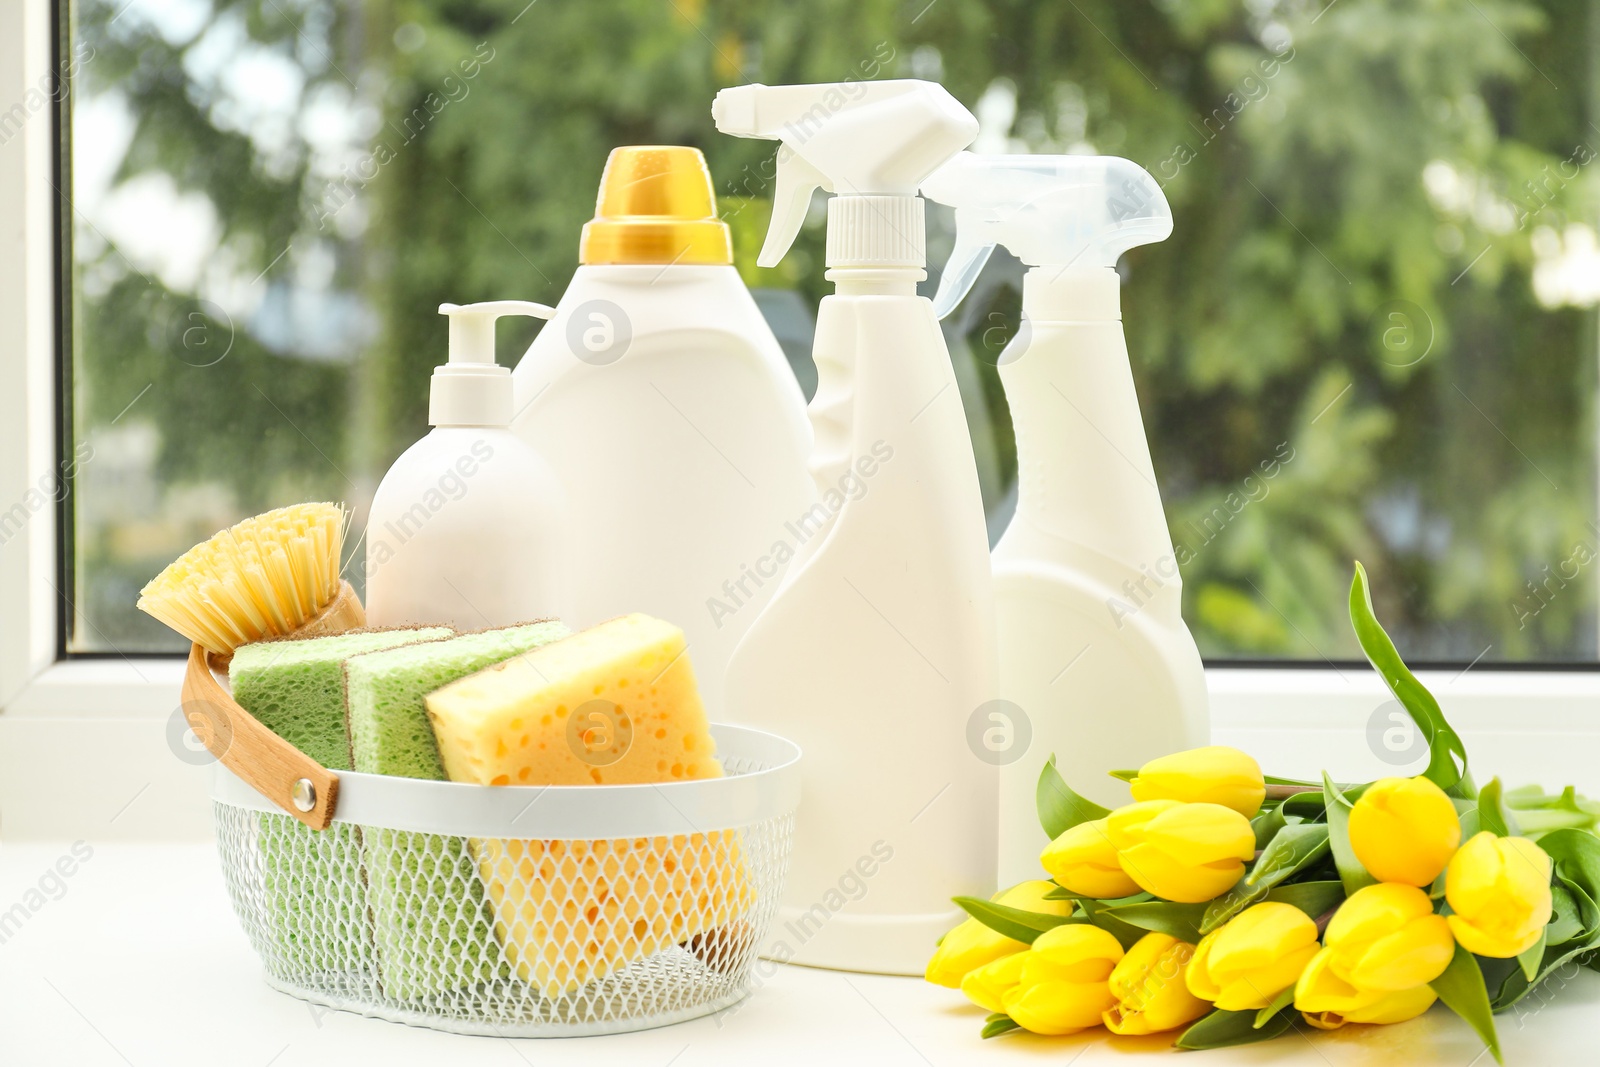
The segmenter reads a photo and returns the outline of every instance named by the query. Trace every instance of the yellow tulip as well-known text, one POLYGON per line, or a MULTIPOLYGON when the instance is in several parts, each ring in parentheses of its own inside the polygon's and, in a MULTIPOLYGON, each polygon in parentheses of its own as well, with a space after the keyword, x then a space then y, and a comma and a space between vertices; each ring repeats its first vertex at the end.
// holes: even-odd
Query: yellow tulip
POLYGON ((1040 856, 1042 867, 1062 886, 1072 892, 1098 899, 1124 897, 1138 892, 1139 887, 1123 870, 1119 862, 1117 852, 1106 832, 1106 820, 1101 819, 1082 823, 1065 831, 1046 847, 1040 856))
POLYGON ((1244 872, 1245 863, 1254 856, 1255 836, 1248 819, 1236 811, 1217 804, 1154 800, 1127 805, 1106 817, 1106 831, 1125 873, 1142 889, 1170 901, 1192 903, 1208 901, 1232 888, 1244 872))
POLYGON ((1348 832, 1354 854, 1377 881, 1401 883, 1419 887, 1432 885, 1460 843, 1460 822, 1452 802, 1438 786, 1424 777, 1408 778, 1386 778, 1373 783, 1358 797, 1348 818, 1348 832))
POLYGON ((1185 972, 1194 951, 1194 946, 1163 933, 1151 932, 1135 943, 1111 972, 1108 987, 1117 1004, 1103 1012, 1102 1021, 1108 1030, 1118 1035, 1142 1035, 1175 1029, 1211 1011, 1211 1005, 1193 995, 1185 985, 1185 972))
POLYGON ((1446 874, 1446 898, 1453 912, 1446 920, 1456 940, 1469 951, 1483 957, 1512 958, 1536 944, 1552 913, 1550 856, 1527 838, 1498 836, 1481 831, 1463 845, 1450 862, 1446 874))
POLYGON ((1280 902, 1263 902, 1249 908, 1201 940, 1187 969, 1187 989, 1223 1010, 1238 1011, 1263 1009, 1282 991, 1294 985, 1305 967, 1319 951, 1317 925, 1300 909, 1280 902))
POLYGON ((1240 750, 1225 746, 1209 746, 1175 753, 1147 762, 1129 784, 1135 801, 1160 800, 1218 804, 1236 811, 1248 818, 1258 813, 1265 795, 1265 782, 1258 762, 1240 750))
MULTIPOLYGON (((926 966, 925 977, 928 982, 951 988, 960 987, 964 976, 973 970, 999 958, 1023 951, 1028 946, 993 930, 974 918, 969 918, 947 933, 926 966)), ((1058 887, 1043 879, 1020 883, 996 894, 991 898, 994 902, 1029 911, 1060 916, 1071 915, 1073 904, 1068 900, 1046 900, 1044 895, 1058 887)))
POLYGON ((1444 918, 1434 913, 1430 897, 1418 887, 1396 883, 1381 883, 1360 889, 1342 904, 1327 927, 1324 938, 1326 965, 1336 977, 1363 992, 1400 992, 1430 982, 1444 972, 1454 954, 1454 941, 1444 918))
POLYGON ((1069 1034, 1101 1023, 1103 1014, 1117 1002, 1109 989, 1109 976, 1124 954, 1119 941, 1104 930, 1083 923, 1058 926, 1041 934, 1022 958, 1018 984, 1004 991, 1001 1009, 1021 1027, 1037 1034, 1056 1035, 1069 1034))
POLYGON ((1020 983, 1023 965, 1028 953, 1021 951, 1004 956, 970 971, 960 980, 960 991, 973 1003, 991 1012, 1003 1012, 1004 994, 1020 983))
POLYGON ((1332 967, 1334 956, 1331 950, 1324 949, 1307 966, 1296 986, 1295 1005, 1309 1024, 1320 1029, 1331 1030, 1349 1023, 1391 1024, 1405 1021, 1424 1013, 1438 998, 1429 985, 1421 984, 1401 991, 1362 990, 1337 976, 1332 967))

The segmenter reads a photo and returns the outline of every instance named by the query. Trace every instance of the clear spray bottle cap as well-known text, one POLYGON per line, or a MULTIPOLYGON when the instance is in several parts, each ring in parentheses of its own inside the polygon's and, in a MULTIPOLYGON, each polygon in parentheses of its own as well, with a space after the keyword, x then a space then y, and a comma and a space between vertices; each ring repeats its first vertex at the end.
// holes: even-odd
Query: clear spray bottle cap
POLYGON ((549 319, 555 315, 555 309, 539 303, 507 300, 462 305, 443 303, 438 311, 449 318, 448 362, 435 368, 430 389, 429 424, 435 426, 508 426, 512 417, 512 383, 509 369, 495 362, 495 323, 500 316, 514 315, 549 319))
POLYGON ((1163 241, 1173 229, 1172 213, 1161 189, 1149 173, 1131 160, 1108 156, 984 156, 963 152, 922 182, 921 191, 928 199, 956 208, 956 242, 933 301, 936 314, 942 318, 954 310, 973 285, 996 245, 1003 245, 1028 267, 1111 267, 1131 247, 1163 241))

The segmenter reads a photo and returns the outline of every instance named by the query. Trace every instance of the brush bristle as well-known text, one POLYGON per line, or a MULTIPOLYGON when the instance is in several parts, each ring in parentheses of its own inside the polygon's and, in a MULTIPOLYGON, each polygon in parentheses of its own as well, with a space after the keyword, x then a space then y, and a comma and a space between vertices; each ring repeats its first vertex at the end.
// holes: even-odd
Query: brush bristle
POLYGON ((210 652, 224 655, 251 641, 292 632, 315 616, 337 595, 340 585, 340 563, 345 521, 343 507, 330 503, 308 503, 277 509, 243 521, 187 551, 141 590, 138 607, 210 652))

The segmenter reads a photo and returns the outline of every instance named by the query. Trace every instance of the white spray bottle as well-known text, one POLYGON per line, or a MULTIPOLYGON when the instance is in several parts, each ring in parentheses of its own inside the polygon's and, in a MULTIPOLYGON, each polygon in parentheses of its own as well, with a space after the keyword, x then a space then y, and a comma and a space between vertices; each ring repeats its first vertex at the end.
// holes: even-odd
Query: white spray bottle
POLYGON ((947 349, 931 305, 914 290, 924 276, 924 208, 918 184, 977 135, 978 123, 937 84, 906 80, 778 87, 748 85, 721 91, 712 109, 719 131, 780 141, 772 223, 758 263, 773 267, 791 246, 815 188, 829 190, 826 265, 837 290, 820 303, 814 345, 820 385, 809 410, 816 441, 810 466, 822 502, 790 530, 798 549, 782 585, 735 651, 728 675, 728 708, 735 717, 793 738, 805 751, 806 778, 786 898, 766 954, 778 959, 862 971, 920 975, 936 940, 963 916, 949 901, 956 893, 986 897, 994 890, 995 769, 968 746, 968 723, 995 688, 993 609, 984 516, 971 442, 947 349))
POLYGON ((387 472, 374 495, 366 535, 368 621, 375 626, 444 624, 471 631, 564 615, 566 611, 564 576, 567 568, 566 509, 562 488, 543 459, 508 428, 513 415, 511 371, 495 362, 495 321, 506 314, 548 318, 556 312, 545 305, 520 301, 498 301, 464 305, 442 304, 439 313, 449 316, 449 362, 434 369, 428 417, 433 430, 406 450, 387 472))
POLYGON ((1159 187, 1141 167, 1123 158, 1081 156, 978 156, 964 152, 922 184, 923 195, 956 208, 957 241, 934 302, 940 317, 952 311, 970 288, 996 244, 1002 244, 1030 268, 1024 278, 1021 330, 1000 357, 999 369, 1015 428, 1020 483, 1016 514, 993 552, 1002 695, 1014 738, 1031 731, 1031 743, 1001 770, 999 841, 1001 884, 1039 876, 1039 853, 1047 842, 1035 814, 1035 788, 1042 766, 1052 753, 1068 783, 1106 806, 1128 802, 1127 789, 1106 772, 1208 742, 1208 699, 1200 656, 1182 617, 1179 566, 1164 516, 1122 331, 1117 260, 1129 248, 1166 239, 1172 228, 1171 212, 1159 187))

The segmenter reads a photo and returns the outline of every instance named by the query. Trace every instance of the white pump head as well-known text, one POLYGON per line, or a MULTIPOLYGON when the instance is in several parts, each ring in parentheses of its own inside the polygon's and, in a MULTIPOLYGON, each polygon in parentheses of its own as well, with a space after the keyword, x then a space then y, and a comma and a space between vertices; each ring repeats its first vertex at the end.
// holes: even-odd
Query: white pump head
POLYGON ((1126 159, 1108 156, 983 156, 962 152, 921 184, 922 195, 956 209, 956 242, 934 299, 935 312, 941 318, 953 311, 973 285, 996 244, 1002 244, 1027 266, 1111 267, 1131 247, 1165 240, 1173 229, 1172 213, 1159 185, 1142 167, 1126 159))
POLYGON ((555 315, 555 308, 532 302, 507 300, 476 303, 467 305, 441 304, 438 312, 449 317, 449 362, 436 368, 431 381, 429 423, 435 426, 508 426, 512 417, 512 383, 509 369, 495 363, 495 322, 500 316, 516 315, 549 319, 555 315))
POLYGON ((711 108, 718 130, 731 135, 782 141, 777 160, 771 225, 757 264, 775 267, 794 242, 816 188, 847 197, 901 198, 910 202, 910 209, 898 211, 886 204, 850 216, 846 226, 871 229, 879 221, 888 232, 835 242, 831 214, 829 265, 857 265, 857 246, 864 262, 923 266, 921 205, 916 196, 919 183, 977 136, 979 123, 947 90, 935 83, 915 79, 785 86, 747 85, 721 90, 711 108))

